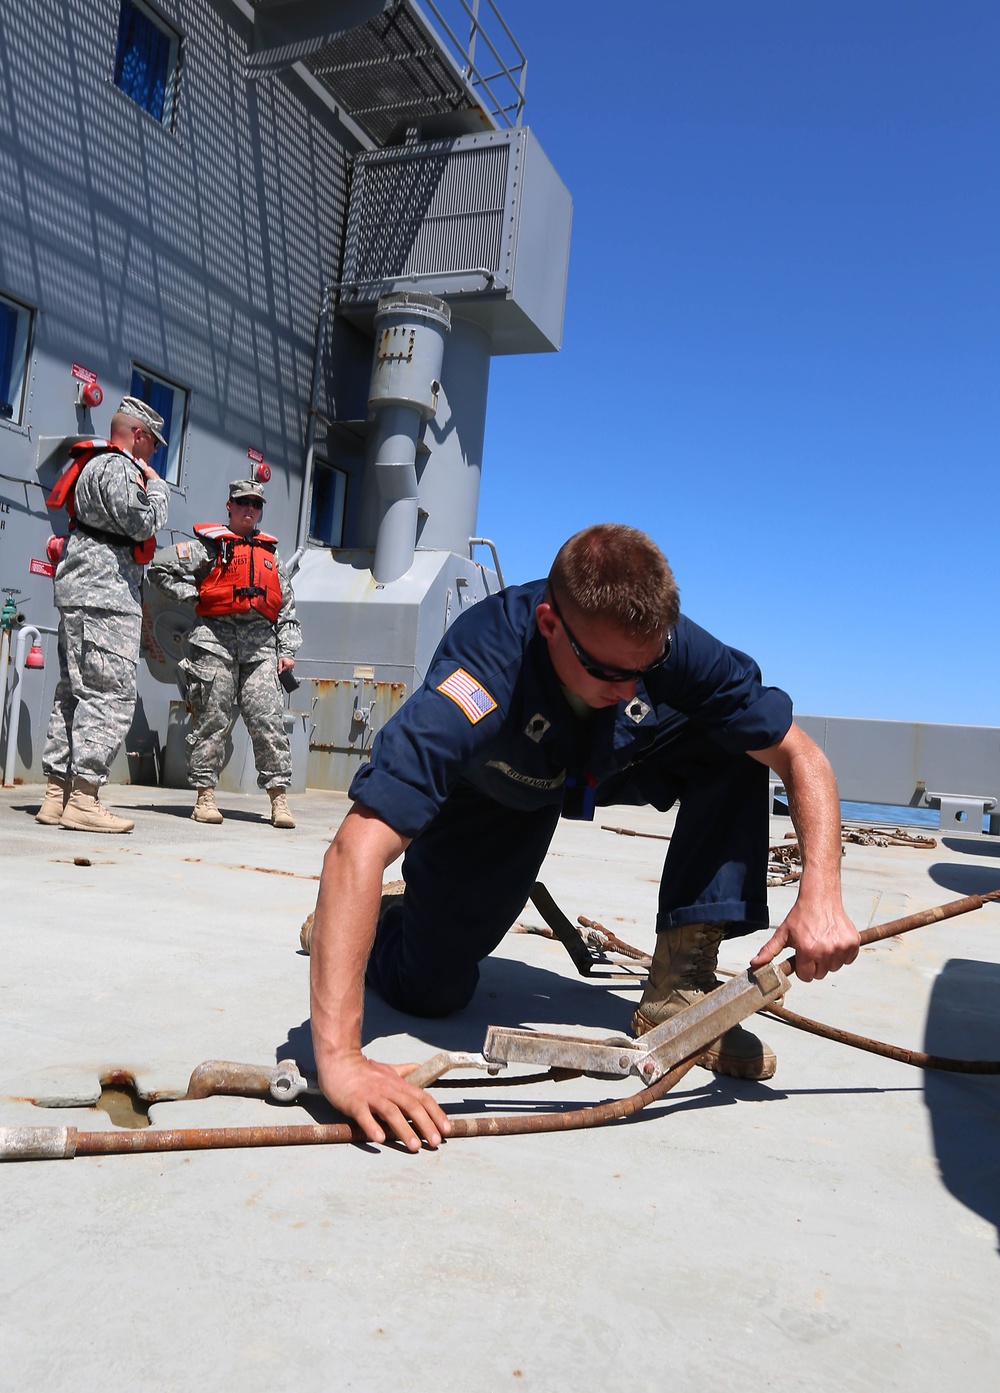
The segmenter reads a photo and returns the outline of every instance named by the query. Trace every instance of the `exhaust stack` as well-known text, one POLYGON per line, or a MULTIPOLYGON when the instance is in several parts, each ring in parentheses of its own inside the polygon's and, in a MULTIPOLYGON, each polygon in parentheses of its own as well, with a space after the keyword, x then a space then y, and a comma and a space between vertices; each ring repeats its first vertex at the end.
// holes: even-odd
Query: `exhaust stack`
POLYGON ((418 521, 418 491, 416 469, 417 440, 422 424, 436 414, 445 339, 451 328, 451 312, 446 302, 434 296, 412 292, 399 292, 380 298, 375 316, 375 351, 368 405, 375 418, 374 474, 382 509, 378 528, 372 572, 375 582, 385 584, 401 578, 413 565, 418 521))

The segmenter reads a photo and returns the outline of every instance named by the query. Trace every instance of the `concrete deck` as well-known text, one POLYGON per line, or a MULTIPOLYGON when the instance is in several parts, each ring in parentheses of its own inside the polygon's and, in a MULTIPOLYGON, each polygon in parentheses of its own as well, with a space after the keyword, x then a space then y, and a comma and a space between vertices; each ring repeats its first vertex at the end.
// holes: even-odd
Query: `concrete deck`
MULTIPOLYGON (((42 1393, 71 1387, 133 1390, 528 1389, 838 1390, 991 1390, 997 1387, 1000 1195, 1000 1078, 928 1074, 766 1022, 760 1028, 780 1055, 777 1077, 764 1085, 720 1079, 696 1068, 670 1096, 631 1122, 584 1132, 450 1141, 436 1153, 356 1146, 85 1158, 0 1165, 0 1387, 42 1393)), ((225 795, 222 828, 192 824, 189 798, 176 790, 114 787, 105 801, 135 815, 134 834, 110 838, 37 827, 38 788, 0 793, 5 899, 0 960, 0 1124, 112 1126, 94 1107, 39 1108, 24 1099, 93 1096, 102 1069, 127 1068, 145 1092, 182 1091, 193 1066, 209 1057, 269 1064, 292 1055, 308 1067, 307 959, 298 952, 298 927, 314 901, 321 854, 348 806, 344 798, 314 791, 292 799, 300 827, 279 833, 264 822, 265 796, 225 795)), ((855 966, 820 984, 795 984, 790 1008, 897 1044, 967 1057, 1000 1059, 1000 905, 866 950, 855 966)), ((625 1028, 638 992, 578 977, 560 945, 513 933, 488 965, 473 1006, 447 1022, 418 1022, 371 1001, 365 1027, 372 1054, 421 1060, 442 1047, 480 1050, 487 1023, 625 1028)), ((595 825, 562 824, 542 876, 571 919, 582 912, 649 949, 663 842, 616 836, 595 825)), ((950 835, 934 851, 849 847, 845 862, 846 903, 860 927, 1000 884, 1000 844, 950 835)), ((437 1094, 455 1112, 541 1110, 628 1094, 635 1085, 592 1080, 483 1086, 479 1078, 437 1094)), ((334 1120, 331 1109, 219 1098, 151 1105, 154 1127, 334 1120)), ((653 832, 671 822, 640 809, 601 810, 598 821, 653 832)), ((724 948, 724 966, 743 967, 748 940, 724 948)), ((785 888, 771 891, 775 920, 793 899, 785 888)))

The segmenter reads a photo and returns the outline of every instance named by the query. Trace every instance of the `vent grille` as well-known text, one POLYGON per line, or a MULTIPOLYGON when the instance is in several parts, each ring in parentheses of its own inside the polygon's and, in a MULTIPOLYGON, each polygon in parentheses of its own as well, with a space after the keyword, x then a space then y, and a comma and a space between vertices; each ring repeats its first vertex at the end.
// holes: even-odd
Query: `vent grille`
POLYGON ((505 233, 511 148, 506 138, 461 149, 436 147, 434 151, 360 157, 356 166, 349 222, 344 284, 356 286, 358 299, 377 299, 382 283, 403 279, 451 278, 436 291, 425 283, 419 288, 440 294, 458 289, 454 279, 465 272, 487 271, 492 279, 485 285, 481 276, 475 289, 502 288, 509 274, 510 239, 505 233))

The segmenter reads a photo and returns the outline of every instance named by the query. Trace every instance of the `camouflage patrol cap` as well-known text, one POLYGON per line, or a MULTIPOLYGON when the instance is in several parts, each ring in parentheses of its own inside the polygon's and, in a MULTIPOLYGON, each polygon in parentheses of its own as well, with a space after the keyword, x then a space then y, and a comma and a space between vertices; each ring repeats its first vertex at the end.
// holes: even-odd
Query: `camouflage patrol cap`
POLYGON ((251 479, 240 479, 230 482, 229 487, 229 501, 235 501, 240 499, 253 498, 258 499, 263 505, 265 498, 263 486, 251 479))
POLYGON ((139 421, 152 433, 159 445, 166 445, 167 441, 161 432, 164 424, 164 418, 152 409, 148 404, 137 398, 130 396, 126 396, 122 400, 117 412, 139 421))

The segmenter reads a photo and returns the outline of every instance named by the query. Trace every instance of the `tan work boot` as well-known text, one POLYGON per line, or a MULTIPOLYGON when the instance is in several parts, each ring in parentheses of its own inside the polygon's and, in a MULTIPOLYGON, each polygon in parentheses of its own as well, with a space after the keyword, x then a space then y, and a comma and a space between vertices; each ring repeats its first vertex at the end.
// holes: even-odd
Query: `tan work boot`
POLYGON ((134 829, 134 823, 130 820, 117 816, 101 804, 98 795, 98 785, 79 778, 73 781, 72 789, 60 819, 60 826, 72 830, 107 833, 127 833, 134 829))
POLYGON ((49 775, 43 801, 35 817, 36 822, 45 825, 59 825, 65 807, 71 791, 71 784, 68 778, 49 775))
POLYGON ((271 814, 270 821, 275 828, 289 829, 294 828, 296 824, 288 806, 285 789, 280 787, 266 789, 271 801, 271 814))
MULTIPOLYGON (((638 1038, 700 1000, 720 984, 715 975, 719 946, 725 934, 725 924, 696 923, 658 933, 648 981, 632 1021, 633 1034, 638 1038)), ((776 1072, 776 1057, 766 1044, 741 1026, 735 1026, 713 1043, 697 1062, 715 1072, 744 1079, 768 1079, 776 1072)))
POLYGON ((216 804, 214 787, 198 787, 196 804, 191 814, 191 819, 199 823, 214 824, 221 824, 224 819, 216 804))
MULTIPOLYGON (((397 897, 403 894, 406 883, 402 880, 397 880, 383 885, 383 891, 380 901, 378 916, 379 920, 387 906, 397 897)), ((300 932, 300 946, 303 952, 308 955, 311 949, 311 941, 314 923, 314 912, 310 912, 307 918, 302 924, 300 932)))

